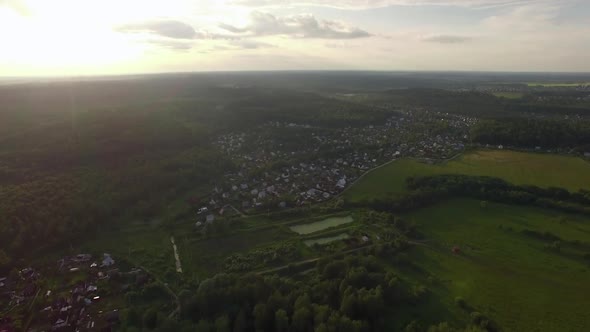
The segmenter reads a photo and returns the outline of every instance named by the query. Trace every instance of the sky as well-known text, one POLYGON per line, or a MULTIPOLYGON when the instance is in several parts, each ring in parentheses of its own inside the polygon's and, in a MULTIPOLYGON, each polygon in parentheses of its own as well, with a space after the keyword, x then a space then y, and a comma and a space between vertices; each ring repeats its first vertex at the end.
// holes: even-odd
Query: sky
POLYGON ((0 76, 62 76, 126 74, 172 72, 252 70, 342 70, 541 71, 590 72, 590 0, 197 0, 100 0, 0 0, 0 76))

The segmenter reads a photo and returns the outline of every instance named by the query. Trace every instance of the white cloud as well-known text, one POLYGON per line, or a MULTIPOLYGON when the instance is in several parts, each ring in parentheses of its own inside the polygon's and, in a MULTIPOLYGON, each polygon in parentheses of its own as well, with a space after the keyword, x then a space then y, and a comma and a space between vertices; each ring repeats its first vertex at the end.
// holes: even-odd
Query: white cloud
MULTIPOLYGON (((514 6, 542 2, 543 0, 234 0, 229 2, 236 5, 251 7, 273 7, 296 6, 320 6, 347 9, 360 9, 379 8, 398 5, 405 6, 423 6, 427 5, 444 6, 455 6, 481 8, 497 7, 514 6)), ((557 2, 557 0, 544 0, 545 1, 552 1, 557 2)))
POLYGON ((301 38, 334 39, 347 39, 362 38, 371 36, 368 32, 356 27, 349 26, 341 22, 326 20, 319 20, 310 14, 280 17, 267 13, 255 11, 251 14, 251 22, 242 28, 227 24, 220 24, 219 27, 238 36, 244 36, 253 37, 279 35, 291 36, 301 38))
POLYGON ((421 38, 422 41, 429 42, 444 44, 456 44, 468 42, 473 40, 473 38, 469 36, 455 35, 448 35, 444 34, 446 35, 435 35, 425 36, 421 38))
POLYGON ((153 34, 175 39, 193 39, 197 34, 194 28, 190 24, 175 20, 152 20, 143 22, 127 24, 116 27, 117 31, 128 33, 142 33, 153 34))

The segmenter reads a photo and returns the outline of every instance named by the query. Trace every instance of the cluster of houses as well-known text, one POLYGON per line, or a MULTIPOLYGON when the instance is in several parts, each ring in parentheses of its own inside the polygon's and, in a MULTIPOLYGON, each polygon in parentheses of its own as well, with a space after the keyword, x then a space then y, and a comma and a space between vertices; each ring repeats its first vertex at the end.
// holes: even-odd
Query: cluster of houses
POLYGON ((241 210, 279 208, 304 205, 328 200, 339 194, 364 173, 378 166, 401 157, 414 157, 428 159, 446 159, 462 151, 468 138, 469 128, 476 123, 476 119, 467 117, 422 110, 418 111, 404 110, 380 124, 340 128, 320 128, 305 124, 271 122, 245 132, 229 133, 218 137, 215 143, 221 151, 230 157, 239 168, 234 172, 226 174, 217 184, 207 199, 200 203, 197 226, 215 221, 215 215, 241 210), (416 130, 417 126, 422 126, 429 123, 444 123, 448 130, 443 133, 436 133, 426 130, 416 130))
MULTIPOLYGON (((33 317, 29 329, 44 331, 95 331, 110 330, 119 320, 119 312, 104 304, 105 297, 112 292, 102 291, 100 285, 114 286, 110 279, 121 274, 112 256, 106 253, 101 256, 95 257, 89 254, 80 254, 58 260, 56 266, 44 267, 42 273, 31 267, 25 268, 10 276, 0 278, 1 310, 9 313, 0 323, 1 331, 14 331, 13 322, 27 316, 33 317), (55 279, 60 281, 50 282, 55 279)), ((145 275, 141 270, 136 269, 125 274, 133 273, 145 275)))

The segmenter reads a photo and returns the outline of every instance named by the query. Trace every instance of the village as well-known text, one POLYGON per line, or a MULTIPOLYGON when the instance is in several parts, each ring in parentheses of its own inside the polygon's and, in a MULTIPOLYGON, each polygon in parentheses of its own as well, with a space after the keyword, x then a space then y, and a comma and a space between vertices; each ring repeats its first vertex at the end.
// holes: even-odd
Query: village
POLYGON ((214 144, 239 167, 236 171, 225 174, 224 178, 217 181, 211 193, 199 207, 196 226, 200 227, 213 222, 216 216, 302 206, 329 200, 337 196, 369 170, 402 157, 412 157, 434 162, 450 158, 462 152, 468 141, 469 128, 476 123, 478 119, 424 110, 417 112, 410 110, 401 110, 398 116, 392 116, 381 124, 333 129, 313 126, 308 124, 290 123, 274 121, 245 132, 228 133, 217 138, 214 144))
POLYGON ((38 268, 28 267, 11 272, 8 276, 0 277, 0 302, 3 315, 0 319, 0 331, 10 332, 22 330, 33 331, 110 331, 119 321, 119 309, 125 309, 114 304, 121 302, 121 295, 134 287, 148 283, 150 276, 140 269, 132 268, 126 272, 122 272, 111 255, 105 253, 100 256, 88 254, 79 254, 59 259, 56 264, 38 268))

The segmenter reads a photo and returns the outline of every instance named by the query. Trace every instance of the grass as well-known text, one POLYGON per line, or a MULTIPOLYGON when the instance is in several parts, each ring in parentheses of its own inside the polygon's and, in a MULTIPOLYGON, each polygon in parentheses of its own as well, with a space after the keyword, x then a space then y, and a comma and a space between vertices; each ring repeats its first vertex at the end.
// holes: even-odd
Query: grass
POLYGON ((526 84, 530 87, 538 86, 549 87, 573 87, 586 85, 590 85, 590 83, 589 82, 585 82, 565 83, 560 83, 554 82, 556 83, 546 82, 527 82, 526 84))
POLYGON ((497 97, 505 98, 510 99, 519 99, 523 97, 524 95, 524 93, 520 92, 494 92, 493 95, 497 97))
POLYGON ((322 245, 325 244, 339 240, 341 240, 349 238, 349 235, 346 233, 341 233, 341 234, 333 236, 328 237, 324 237, 307 240, 304 241, 305 244, 310 247, 316 244, 322 245))
POLYGON ((319 221, 310 223, 294 225, 290 227, 291 230, 301 235, 309 234, 321 231, 330 228, 353 222, 354 220, 352 216, 348 216, 344 217, 332 217, 319 221))
POLYGON ((441 174, 460 174, 498 177, 515 184, 523 184, 536 185, 542 187, 561 187, 571 191, 577 191, 581 189, 590 189, 590 163, 580 158, 557 155, 519 152, 503 150, 482 150, 468 153, 456 159, 442 164, 434 165, 427 164, 411 159, 401 159, 368 174, 347 191, 343 196, 347 199, 353 201, 361 201, 367 199, 380 198, 405 193, 405 179, 412 176, 423 176, 441 174))
POLYGON ((460 315, 452 304, 456 297, 462 297, 471 306, 493 319, 506 331, 579 331, 590 325, 590 314, 587 310, 588 303, 586 294, 590 294, 590 265, 580 257, 554 252, 544 248, 546 241, 525 236, 520 232, 525 229, 532 229, 541 232, 550 231, 568 240, 580 239, 590 243, 590 220, 579 216, 562 214, 546 210, 497 204, 490 204, 485 208, 481 208, 477 200, 457 199, 403 216, 408 220, 416 222, 426 238, 428 246, 416 246, 410 253, 409 260, 414 263, 424 279, 437 280, 429 285, 436 297, 450 309, 449 315, 460 315), (453 254, 450 249, 456 245, 462 249, 462 254, 453 254))

